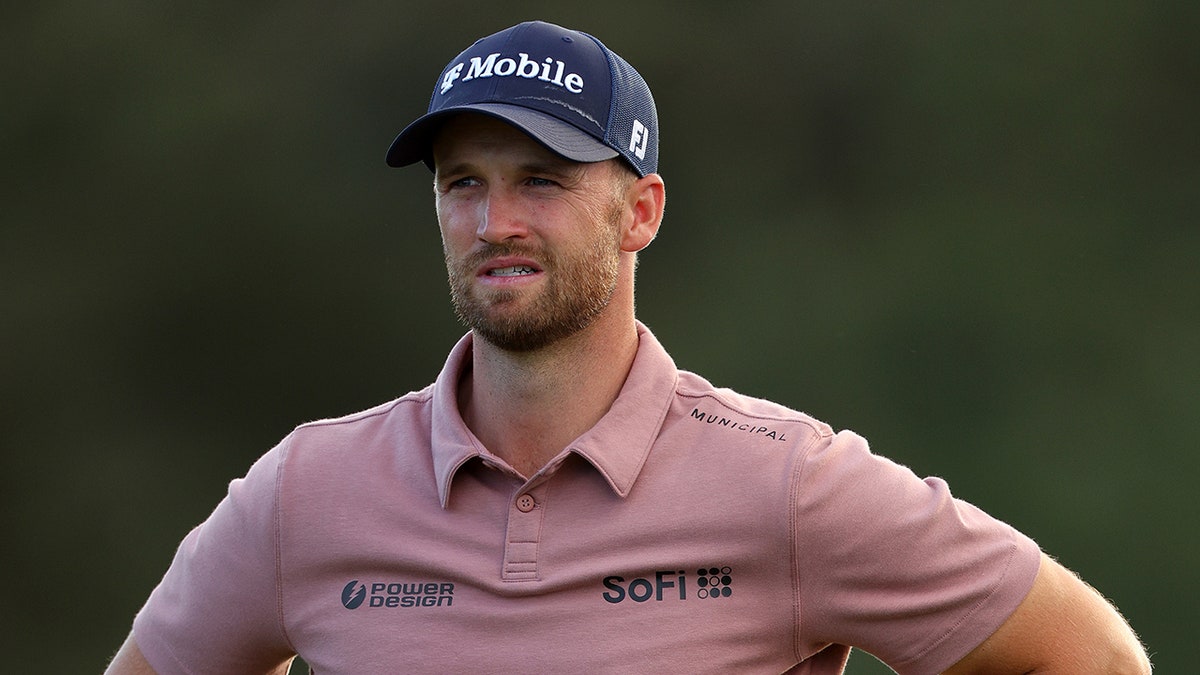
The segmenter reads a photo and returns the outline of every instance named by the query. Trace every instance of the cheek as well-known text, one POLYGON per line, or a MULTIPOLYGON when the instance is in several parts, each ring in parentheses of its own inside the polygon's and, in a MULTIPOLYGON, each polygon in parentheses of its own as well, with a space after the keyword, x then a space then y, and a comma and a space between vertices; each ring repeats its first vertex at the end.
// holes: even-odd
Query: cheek
POLYGON ((475 222, 468 210, 462 203, 446 203, 439 200, 436 206, 436 212, 444 248, 449 249, 461 246, 462 241, 473 242, 476 230, 475 222))

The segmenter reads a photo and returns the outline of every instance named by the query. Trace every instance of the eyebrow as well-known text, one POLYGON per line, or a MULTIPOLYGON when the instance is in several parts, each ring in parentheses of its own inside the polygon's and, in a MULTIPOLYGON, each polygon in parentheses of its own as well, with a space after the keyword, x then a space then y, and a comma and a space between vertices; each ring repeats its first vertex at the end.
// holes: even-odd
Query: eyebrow
POLYGON ((567 178, 576 180, 580 178, 583 172, 582 164, 568 160, 554 160, 547 161, 536 161, 523 164, 519 167, 524 173, 545 174, 562 178, 567 178))

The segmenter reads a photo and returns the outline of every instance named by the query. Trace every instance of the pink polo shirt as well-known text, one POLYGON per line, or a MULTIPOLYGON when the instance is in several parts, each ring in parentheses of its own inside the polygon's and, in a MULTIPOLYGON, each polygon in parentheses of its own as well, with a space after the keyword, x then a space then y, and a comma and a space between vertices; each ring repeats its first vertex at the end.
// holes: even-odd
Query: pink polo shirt
POLYGON ((300 426, 230 486, 227 498, 182 543, 169 570, 134 622, 135 640, 159 673, 258 673, 298 652, 319 674, 428 673, 841 672, 851 644, 871 652, 900 673, 936 673, 957 661, 994 631, 1023 599, 1035 576, 1040 554, 1033 541, 953 496, 939 478, 920 479, 907 469, 870 453, 865 440, 778 405, 719 388, 677 367, 649 331, 640 324, 640 348, 628 379, 608 414, 536 475, 525 481, 479 444, 457 413, 455 389, 471 355, 471 336, 459 341, 434 385, 366 412, 300 426))

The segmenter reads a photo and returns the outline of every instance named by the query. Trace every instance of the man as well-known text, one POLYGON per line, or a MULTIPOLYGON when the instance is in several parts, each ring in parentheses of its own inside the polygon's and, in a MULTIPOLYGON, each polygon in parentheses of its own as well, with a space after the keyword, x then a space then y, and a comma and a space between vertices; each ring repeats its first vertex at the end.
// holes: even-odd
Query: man
POLYGON ((901 673, 1149 672, 1139 642, 1114 608, 1020 533, 950 495, 945 485, 872 455, 862 439, 775 404, 719 389, 676 366, 634 312, 635 256, 654 239, 663 217, 665 190, 657 171, 658 123, 649 88, 633 68, 589 35, 533 21, 482 39, 450 62, 437 81, 428 113, 399 134, 386 156, 393 167, 424 161, 434 171, 437 212, 454 304, 470 333, 457 344, 434 385, 363 413, 301 426, 255 464, 204 524, 188 535, 109 670, 114 673, 282 673, 297 652, 319 673, 448 672, 842 672, 850 645, 870 651, 901 673))

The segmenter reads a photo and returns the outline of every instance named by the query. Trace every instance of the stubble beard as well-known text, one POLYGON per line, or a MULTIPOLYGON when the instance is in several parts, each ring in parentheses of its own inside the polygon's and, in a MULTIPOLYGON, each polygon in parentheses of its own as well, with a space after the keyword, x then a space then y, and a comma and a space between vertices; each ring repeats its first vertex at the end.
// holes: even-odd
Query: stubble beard
POLYGON ((452 300, 459 320, 480 338, 502 349, 519 352, 527 352, 543 348, 576 334, 591 325, 610 303, 616 290, 619 273, 619 246, 616 223, 611 220, 600 225, 603 231, 583 250, 560 255, 546 249, 512 244, 489 244, 458 261, 453 260, 447 252, 446 260, 452 300), (480 293, 473 285, 475 271, 488 260, 504 256, 527 257, 538 262, 545 276, 545 286, 520 310, 516 305, 528 291, 497 290, 480 293))

